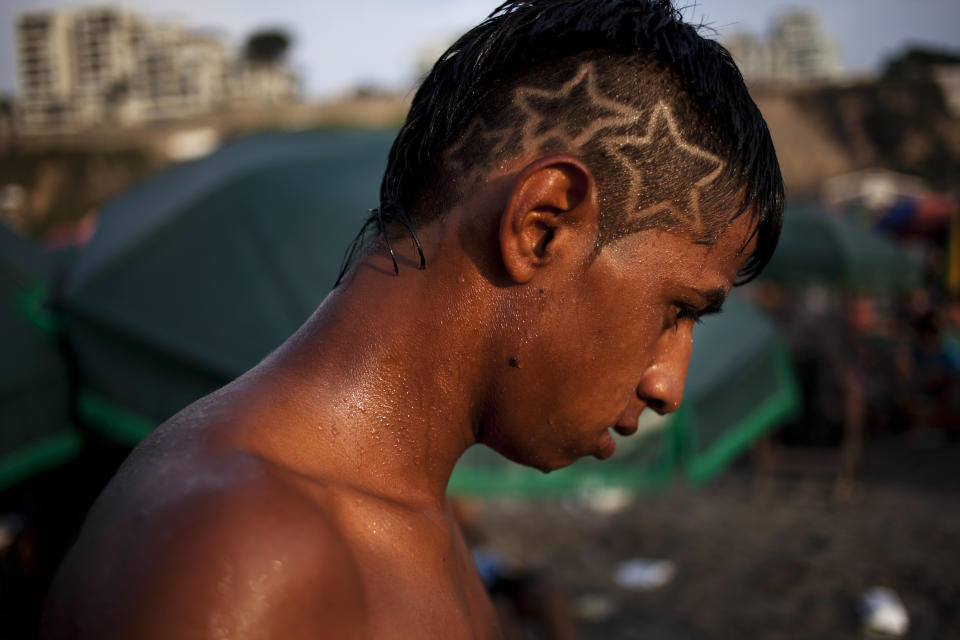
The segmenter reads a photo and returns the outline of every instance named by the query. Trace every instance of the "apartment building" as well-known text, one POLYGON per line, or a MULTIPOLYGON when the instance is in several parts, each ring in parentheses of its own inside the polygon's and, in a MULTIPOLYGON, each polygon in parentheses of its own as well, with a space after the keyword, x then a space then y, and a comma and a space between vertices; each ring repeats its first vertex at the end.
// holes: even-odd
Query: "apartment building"
POLYGON ((772 40, 758 37, 748 33, 741 32, 726 38, 723 43, 733 57, 746 81, 751 84, 768 84, 776 82, 778 78, 777 72, 779 64, 777 48, 772 40))
POLYGON ((228 86, 231 101, 237 103, 279 104, 295 98, 298 92, 298 85, 296 76, 288 69, 274 65, 255 64, 244 61, 237 61, 231 69, 228 86))
POLYGON ((19 100, 24 128, 31 129, 62 130, 68 127, 72 121, 72 99, 75 83, 70 42, 70 20, 63 14, 50 12, 22 14, 16 23, 17 41, 18 76, 20 90, 19 100))
POLYGON ((226 95, 227 56, 222 44, 213 37, 193 35, 178 25, 152 25, 143 32, 135 50, 135 73, 130 76, 131 99, 129 108, 136 119, 171 119, 208 112, 224 102, 226 95))
POLYGON ((222 42, 214 36, 195 33, 176 23, 151 22, 128 10, 107 7, 60 11, 22 13, 17 23, 17 53, 20 94, 18 98, 20 129, 25 133, 67 132, 103 124, 132 124, 149 120, 170 119, 211 112, 229 100, 275 104, 296 97, 296 79, 289 70, 273 65, 251 67, 242 61, 230 61, 222 42))
POLYGON ((111 116, 116 105, 124 96, 127 79, 134 73, 133 34, 139 25, 132 15, 112 9, 92 9, 76 13, 72 18, 71 33, 71 55, 73 59, 75 88, 73 99, 76 125, 98 124, 111 116))
POLYGON ((774 41, 782 58, 778 62, 778 71, 786 81, 796 83, 827 81, 838 78, 843 72, 839 57, 839 46, 835 39, 828 37, 822 30, 815 14, 805 11, 796 11, 781 15, 774 25, 774 41))
POLYGON ((823 83, 837 80, 843 75, 838 42, 824 33, 815 14, 807 11, 793 11, 780 15, 775 21, 769 37, 760 37, 747 33, 737 33, 723 39, 723 43, 730 52, 748 83, 757 84, 798 85, 823 83))

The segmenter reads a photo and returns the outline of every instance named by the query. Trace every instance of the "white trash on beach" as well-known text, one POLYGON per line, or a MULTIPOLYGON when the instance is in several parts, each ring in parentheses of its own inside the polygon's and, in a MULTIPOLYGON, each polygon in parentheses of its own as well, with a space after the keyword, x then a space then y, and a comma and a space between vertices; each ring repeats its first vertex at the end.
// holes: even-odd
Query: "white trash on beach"
POLYGON ((886 587, 874 587, 867 590, 862 596, 860 602, 860 613, 862 618, 864 630, 891 636, 903 636, 907 631, 909 624, 908 614, 902 602, 896 592, 886 587))
POLYGON ((614 575, 614 579, 617 585, 625 589, 652 590, 660 588, 667 584, 673 579, 676 569, 673 561, 637 558, 622 562, 618 566, 614 575))
POLYGON ((616 488, 605 488, 584 492, 582 496, 582 500, 589 510, 595 514, 602 516, 611 516, 623 511, 634 502, 634 496, 631 492, 624 489, 616 488))

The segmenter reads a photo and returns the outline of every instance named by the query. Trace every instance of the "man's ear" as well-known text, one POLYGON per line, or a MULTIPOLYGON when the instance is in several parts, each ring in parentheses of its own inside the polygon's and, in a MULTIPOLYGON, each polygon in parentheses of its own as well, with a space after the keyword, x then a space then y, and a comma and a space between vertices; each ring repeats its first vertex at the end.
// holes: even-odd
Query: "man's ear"
POLYGON ((514 183, 500 221, 499 239, 502 258, 507 272, 515 283, 527 283, 539 269, 560 257, 574 257, 577 253, 592 251, 596 236, 599 211, 593 174, 580 160, 568 155, 554 155, 542 158, 526 166, 519 174, 514 183))

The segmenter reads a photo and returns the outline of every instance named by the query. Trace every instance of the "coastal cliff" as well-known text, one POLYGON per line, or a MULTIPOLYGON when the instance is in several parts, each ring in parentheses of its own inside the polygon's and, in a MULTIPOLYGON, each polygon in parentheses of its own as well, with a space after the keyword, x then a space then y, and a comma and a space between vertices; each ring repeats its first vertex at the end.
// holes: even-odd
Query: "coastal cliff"
POLYGON ((954 113, 941 85, 928 73, 912 69, 899 69, 893 66, 878 80, 847 85, 788 91, 755 90, 754 97, 769 125, 789 192, 794 195, 811 195, 816 193, 824 179, 847 172, 870 168, 883 168, 923 178, 931 188, 944 191, 955 190, 960 184, 960 114, 954 113))

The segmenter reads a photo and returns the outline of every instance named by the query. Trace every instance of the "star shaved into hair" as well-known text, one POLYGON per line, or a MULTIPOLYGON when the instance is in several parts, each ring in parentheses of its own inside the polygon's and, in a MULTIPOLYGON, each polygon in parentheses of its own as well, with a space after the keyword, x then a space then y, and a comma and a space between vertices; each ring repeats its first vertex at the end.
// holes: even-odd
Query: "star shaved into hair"
POLYGON ((661 100, 646 111, 607 96, 599 88, 594 63, 588 62, 579 67, 573 77, 554 90, 520 85, 512 93, 508 110, 501 113, 503 118, 494 125, 482 117, 475 118, 453 146, 442 155, 459 188, 470 187, 481 179, 493 159, 540 153, 567 152, 582 155, 589 146, 601 150, 612 162, 624 193, 626 227, 636 230, 659 227, 683 230, 703 238, 708 226, 701 213, 701 192, 721 175, 725 164, 717 156, 686 141, 669 105, 661 100), (484 161, 477 162, 477 152, 484 154, 484 161))
POLYGON ((645 135, 639 138, 621 134, 603 141, 603 146, 621 158, 630 169, 631 183, 630 196, 636 198, 636 208, 631 215, 633 219, 653 226, 667 221, 700 232, 704 230, 700 207, 701 190, 715 181, 723 171, 724 163, 716 156, 684 140, 668 105, 661 101, 654 107, 645 135), (678 167, 684 167, 681 177, 677 175, 678 167))
POLYGON ((553 139, 565 141, 571 148, 578 148, 593 138, 602 129, 633 123, 642 115, 640 111, 630 105, 606 98, 597 86, 597 77, 593 63, 586 63, 580 67, 577 74, 558 89, 548 90, 529 87, 519 87, 514 94, 517 104, 525 117, 523 132, 525 150, 540 150, 553 139), (555 114, 562 113, 565 105, 571 103, 585 105, 570 117, 558 119, 555 114))
POLYGON ((605 97, 598 88, 593 62, 582 65, 574 77, 555 90, 542 89, 533 87, 519 87, 514 91, 512 101, 523 123, 520 131, 512 136, 507 126, 493 127, 479 116, 469 125, 456 144, 444 153, 444 160, 455 173, 466 176, 464 182, 470 184, 483 167, 476 167, 473 159, 477 149, 486 149, 489 157, 497 157, 508 148, 511 138, 519 137, 517 149, 508 149, 516 155, 540 151, 578 150, 602 130, 614 127, 635 124, 643 114, 632 106, 605 97), (571 103, 583 105, 572 117, 557 118, 571 103))
POLYGON ((476 165, 474 156, 478 148, 489 150, 490 155, 494 157, 502 151, 507 142, 510 133, 507 129, 490 127, 483 119, 478 117, 470 125, 457 143, 443 154, 443 160, 456 175, 462 175, 464 184, 472 184, 483 172, 484 167, 476 165))

